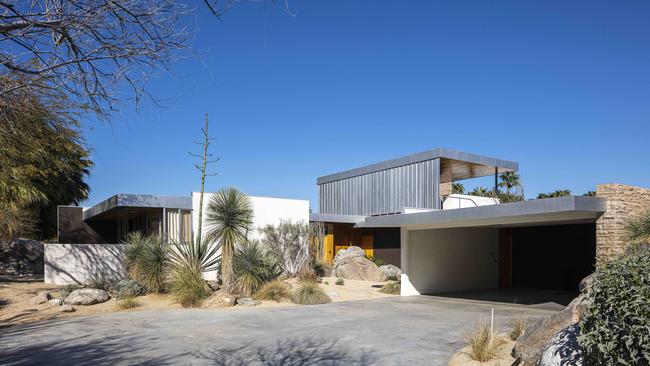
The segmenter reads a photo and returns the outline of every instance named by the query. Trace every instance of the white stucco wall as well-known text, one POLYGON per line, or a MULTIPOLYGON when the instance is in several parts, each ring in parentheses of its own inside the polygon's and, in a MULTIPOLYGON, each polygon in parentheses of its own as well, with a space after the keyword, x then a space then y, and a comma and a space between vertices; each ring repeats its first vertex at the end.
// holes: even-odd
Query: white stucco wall
POLYGON ((408 230, 408 245, 405 249, 408 260, 405 276, 408 281, 407 288, 411 290, 402 292, 406 295, 411 295, 417 293, 426 294, 494 288, 498 287, 498 229, 492 228, 459 228, 455 229, 408 230))
MULTIPOLYGON (((250 233, 251 238, 259 238, 259 234, 258 229, 270 224, 275 225, 279 224, 281 220, 296 222, 309 222, 309 201, 305 200, 278 198, 254 196, 249 196, 253 206, 253 226, 254 230, 250 233)), ((200 193, 192 192, 193 227, 194 237, 198 234, 198 221, 199 201, 200 193)), ((205 221, 207 207, 213 193, 204 193, 203 216, 205 221)), ((206 230, 204 220, 203 225, 203 233, 205 234, 206 230)))
POLYGON ((44 283, 60 285, 71 284, 87 284, 90 278, 97 277, 118 280, 123 278, 125 269, 123 261, 125 245, 121 244, 44 244, 44 283))

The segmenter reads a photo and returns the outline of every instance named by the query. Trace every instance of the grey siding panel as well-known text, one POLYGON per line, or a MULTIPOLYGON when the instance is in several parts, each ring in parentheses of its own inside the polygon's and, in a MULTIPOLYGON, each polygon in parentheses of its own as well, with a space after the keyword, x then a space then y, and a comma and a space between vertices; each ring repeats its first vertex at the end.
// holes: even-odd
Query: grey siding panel
POLYGON ((439 193, 439 159, 432 159, 374 172, 319 184, 319 213, 349 215, 379 215, 399 213, 403 207, 434 208, 440 208, 439 193))

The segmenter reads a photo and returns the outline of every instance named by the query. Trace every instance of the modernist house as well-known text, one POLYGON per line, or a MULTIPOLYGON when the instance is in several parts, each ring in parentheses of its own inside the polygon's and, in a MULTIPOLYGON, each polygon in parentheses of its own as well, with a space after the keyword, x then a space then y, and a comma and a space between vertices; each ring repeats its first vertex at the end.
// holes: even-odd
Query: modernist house
MULTIPOLYGON (((399 266, 402 271, 402 294, 407 295, 504 288, 525 288, 553 290, 576 290, 580 279, 593 272, 595 266, 622 251, 625 219, 646 210, 650 201, 650 190, 617 184, 597 185, 596 196, 573 196, 505 203, 494 198, 452 194, 452 182, 479 177, 494 176, 495 186, 500 173, 519 170, 516 162, 447 149, 438 148, 432 150, 320 177, 317 181, 319 193, 319 211, 309 214, 309 201, 259 197, 252 197, 256 228, 284 220, 320 222, 325 228, 325 260, 331 262, 336 251, 351 245, 361 246, 367 254, 399 266)), ((169 197, 118 194, 90 208, 59 207, 59 243, 120 243, 129 232, 155 233, 172 240, 189 239, 197 235, 198 192, 189 197, 169 197)))

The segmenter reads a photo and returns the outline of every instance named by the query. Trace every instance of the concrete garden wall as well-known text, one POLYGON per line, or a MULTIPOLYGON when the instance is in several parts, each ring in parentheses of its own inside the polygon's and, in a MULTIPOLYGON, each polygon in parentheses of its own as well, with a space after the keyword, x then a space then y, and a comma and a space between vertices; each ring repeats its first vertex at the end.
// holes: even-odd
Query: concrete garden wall
POLYGON ((121 244, 54 244, 44 244, 44 283, 61 285, 70 284, 80 284, 87 283, 92 277, 100 277, 114 279, 119 279, 123 277, 125 271, 123 262, 125 245, 121 244))

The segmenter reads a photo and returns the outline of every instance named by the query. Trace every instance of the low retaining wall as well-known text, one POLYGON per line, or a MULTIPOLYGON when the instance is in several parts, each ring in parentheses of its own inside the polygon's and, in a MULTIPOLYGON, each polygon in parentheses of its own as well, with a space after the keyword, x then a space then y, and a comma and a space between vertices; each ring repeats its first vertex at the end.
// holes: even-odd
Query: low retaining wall
POLYGON ((91 278, 98 278, 119 279, 123 277, 125 272, 124 263, 125 244, 44 244, 44 283, 61 285, 88 283, 91 278))

